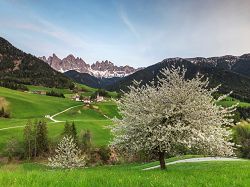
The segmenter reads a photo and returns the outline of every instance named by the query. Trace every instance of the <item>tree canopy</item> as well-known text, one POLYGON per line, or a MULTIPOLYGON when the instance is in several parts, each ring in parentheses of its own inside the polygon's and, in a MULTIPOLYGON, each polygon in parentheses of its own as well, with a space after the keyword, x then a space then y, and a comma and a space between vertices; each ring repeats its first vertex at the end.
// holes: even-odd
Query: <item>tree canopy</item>
POLYGON ((124 94, 122 98, 117 102, 122 118, 114 120, 115 124, 112 128, 112 132, 114 136, 111 146, 118 150, 133 153, 142 150, 151 153, 157 153, 161 164, 161 168, 165 169, 164 154, 173 155, 179 154, 182 150, 187 149, 199 154, 229 156, 233 154, 233 150, 232 143, 228 142, 231 132, 227 128, 233 124, 233 120, 230 117, 236 106, 226 108, 216 105, 216 102, 226 97, 227 95, 222 96, 217 99, 213 98, 212 94, 218 90, 218 87, 211 89, 208 88, 209 81, 202 76, 197 75, 196 77, 190 80, 185 80, 185 74, 186 70, 183 68, 166 69, 162 71, 163 77, 158 79, 156 86, 154 81, 144 86, 140 86, 140 82, 135 81, 133 85, 129 87, 129 92, 124 94))

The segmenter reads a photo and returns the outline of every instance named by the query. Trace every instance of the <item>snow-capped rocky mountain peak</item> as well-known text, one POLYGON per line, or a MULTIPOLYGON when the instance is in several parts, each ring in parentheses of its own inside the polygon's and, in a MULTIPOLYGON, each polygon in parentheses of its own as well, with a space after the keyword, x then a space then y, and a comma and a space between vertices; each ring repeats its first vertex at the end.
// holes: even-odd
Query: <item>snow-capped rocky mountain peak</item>
POLYGON ((107 60, 103 61, 97 61, 91 65, 86 63, 83 59, 78 57, 73 57, 75 56, 71 54, 66 57, 62 59, 58 58, 55 54, 51 54, 53 55, 47 58, 44 56, 39 58, 50 65, 52 68, 58 71, 63 73, 70 70, 74 70, 81 73, 87 73, 96 77, 102 78, 102 77, 106 78, 117 77, 124 77, 133 73, 141 69, 141 68, 136 69, 127 65, 123 66, 117 66, 115 65, 111 62, 107 60))

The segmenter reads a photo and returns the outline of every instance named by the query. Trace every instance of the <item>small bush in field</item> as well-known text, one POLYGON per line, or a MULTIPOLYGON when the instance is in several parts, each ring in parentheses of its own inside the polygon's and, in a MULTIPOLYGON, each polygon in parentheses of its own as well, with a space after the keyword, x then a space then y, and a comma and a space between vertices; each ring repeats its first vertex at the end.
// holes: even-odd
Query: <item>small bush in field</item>
POLYGON ((11 161, 14 157, 18 157, 21 158, 24 153, 22 152, 24 151, 22 147, 18 141, 15 137, 10 137, 12 138, 8 139, 5 149, 5 151, 8 157, 8 160, 11 161))
POLYGON ((234 127, 234 139, 235 143, 239 145, 238 152, 239 150, 239 156, 243 157, 244 158, 250 158, 250 124, 246 122, 240 122, 242 123, 234 127))
POLYGON ((100 157, 103 163, 108 163, 109 159, 110 159, 111 153, 110 149, 107 147, 104 146, 100 147, 98 152, 99 152, 100 157))
POLYGON ((48 159, 49 161, 48 166, 52 167, 53 168, 75 168, 82 167, 86 166, 86 158, 85 156, 81 154, 81 152, 74 141, 74 139, 70 136, 65 136, 62 140, 58 145, 57 149, 54 151, 56 152, 55 156, 48 159))
POLYGON ((0 117, 6 118, 10 118, 10 112, 8 111, 8 107, 9 103, 7 102, 5 98, 1 97, 0 98, 0 117))

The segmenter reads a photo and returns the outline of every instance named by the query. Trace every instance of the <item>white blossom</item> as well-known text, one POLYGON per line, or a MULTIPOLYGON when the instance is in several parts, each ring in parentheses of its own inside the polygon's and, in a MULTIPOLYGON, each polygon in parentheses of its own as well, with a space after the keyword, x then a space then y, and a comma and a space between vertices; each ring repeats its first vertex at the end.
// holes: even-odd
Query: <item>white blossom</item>
POLYGON ((197 75, 194 79, 188 80, 185 79, 186 70, 182 68, 173 68, 171 69, 166 69, 162 71, 163 78, 158 78, 158 84, 154 86, 153 82, 144 86, 139 86, 140 82, 134 82, 134 85, 129 87, 130 91, 123 96, 117 103, 123 119, 114 119, 115 123, 111 130, 114 136, 111 146, 119 150, 130 152, 135 152, 141 150, 152 152, 165 152, 172 155, 176 154, 177 148, 181 146, 195 151, 200 154, 224 156, 229 156, 233 155, 233 145, 229 141, 231 132, 229 127, 234 123, 230 117, 236 106, 225 108, 216 104, 220 100, 226 96, 223 96, 218 99, 214 99, 212 94, 218 90, 218 87, 210 89, 208 87, 209 80, 197 75))
POLYGON ((55 168, 71 168, 84 167, 86 164, 86 158, 85 156, 81 154, 81 152, 77 146, 74 142, 74 139, 70 136, 65 136, 58 145, 57 149, 54 151, 56 152, 55 156, 52 157, 48 159, 49 161, 48 166, 55 168))

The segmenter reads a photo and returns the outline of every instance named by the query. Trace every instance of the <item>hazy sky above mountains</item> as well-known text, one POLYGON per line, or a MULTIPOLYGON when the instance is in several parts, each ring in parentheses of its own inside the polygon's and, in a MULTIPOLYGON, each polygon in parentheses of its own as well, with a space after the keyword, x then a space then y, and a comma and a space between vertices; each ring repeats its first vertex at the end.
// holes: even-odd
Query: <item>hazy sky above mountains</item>
POLYGON ((92 63, 98 60, 103 60, 107 59, 119 65, 146 66, 150 65, 169 57, 174 57, 215 56, 228 54, 237 55, 250 52, 250 0, 136 0, 80 0, 76 1, 56 0, 0 0, 0 36, 9 40, 12 44, 25 51, 33 54, 37 56, 48 56, 55 52, 61 58, 69 54, 81 57, 88 63, 92 63))

